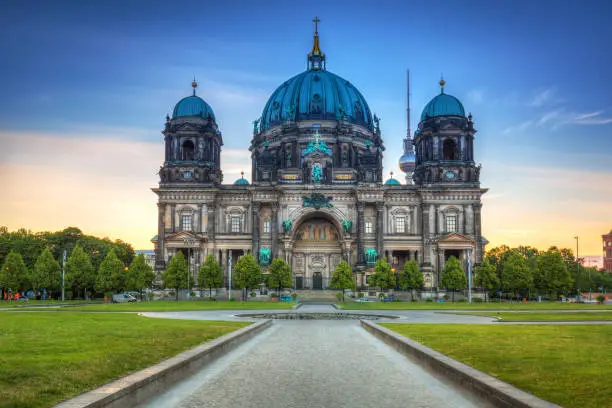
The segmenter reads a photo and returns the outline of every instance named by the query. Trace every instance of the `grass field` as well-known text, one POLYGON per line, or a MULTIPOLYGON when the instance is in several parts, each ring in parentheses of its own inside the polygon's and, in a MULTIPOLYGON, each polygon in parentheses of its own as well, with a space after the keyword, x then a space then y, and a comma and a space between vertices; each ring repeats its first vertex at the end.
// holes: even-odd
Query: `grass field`
POLYGON ((484 316, 498 317, 505 321, 612 321, 612 311, 582 312, 568 312, 556 313, 553 311, 544 313, 535 311, 537 312, 492 312, 464 313, 466 314, 484 316))
POLYGON ((99 303, 104 303, 103 300, 96 301, 72 300, 67 300, 63 302, 56 300, 39 300, 17 301, 12 301, 10 302, 2 300, 0 303, 0 309, 5 308, 16 308, 31 307, 54 306, 63 305, 99 303))
POLYGON ((345 310, 583 310, 608 310, 612 311, 612 305, 590 304, 551 302, 529 302, 525 303, 519 302, 504 302, 500 303, 496 302, 480 303, 454 302, 444 302, 440 303, 432 302, 347 302, 336 304, 345 310))
POLYGON ((608 385, 612 374, 612 354, 606 346, 612 342, 612 326, 574 326, 570 325, 532 326, 466 325, 382 324, 388 328, 422 343, 453 358, 499 378, 539 397, 556 403, 565 407, 590 408, 610 407, 612 399, 612 388, 608 385))
POLYGON ((132 314, 105 314, 48 312, 44 313, 0 312, 0 408, 20 408, 49 407, 62 400, 81 393, 131 372, 139 370, 207 341, 248 325, 246 322, 187 321, 178 320, 146 318, 132 314))
POLYGON ((115 304, 111 303, 79 306, 63 308, 62 311, 93 311, 116 312, 122 312, 131 311, 135 312, 152 311, 186 311, 209 310, 251 310, 274 309, 291 309, 296 303, 291 303, 251 301, 252 302, 228 301, 154 301, 148 302, 123 303, 115 304))

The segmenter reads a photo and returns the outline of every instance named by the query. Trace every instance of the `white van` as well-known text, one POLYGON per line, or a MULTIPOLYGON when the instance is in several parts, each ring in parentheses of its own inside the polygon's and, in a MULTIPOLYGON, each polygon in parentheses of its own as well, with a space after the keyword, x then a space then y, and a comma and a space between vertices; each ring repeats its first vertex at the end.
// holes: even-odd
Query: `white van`
POLYGON ((136 298, 128 294, 121 293, 123 294, 113 294, 112 297, 112 302, 115 303, 123 303, 136 302, 137 300, 136 298))

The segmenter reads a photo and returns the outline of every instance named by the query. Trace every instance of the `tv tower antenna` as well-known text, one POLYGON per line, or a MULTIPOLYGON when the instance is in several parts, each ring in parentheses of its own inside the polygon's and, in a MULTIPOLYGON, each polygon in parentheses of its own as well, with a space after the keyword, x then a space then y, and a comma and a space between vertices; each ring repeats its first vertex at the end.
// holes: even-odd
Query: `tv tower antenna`
POLYGON ((414 184, 412 177, 416 164, 416 158, 414 144, 411 131, 411 120, 410 116, 411 112, 410 107, 410 74, 408 69, 407 72, 407 132, 403 142, 404 152, 399 161, 399 167, 406 175, 406 184, 414 184))

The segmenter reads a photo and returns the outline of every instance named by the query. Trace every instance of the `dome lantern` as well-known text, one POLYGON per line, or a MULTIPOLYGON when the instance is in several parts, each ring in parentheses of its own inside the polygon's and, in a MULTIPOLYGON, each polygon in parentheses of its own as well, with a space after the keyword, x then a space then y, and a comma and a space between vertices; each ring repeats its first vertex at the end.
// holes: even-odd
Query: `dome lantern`
POLYGON ((322 70, 326 70, 325 59, 325 54, 321 51, 319 43, 318 26, 320 20, 317 16, 312 20, 315 24, 315 30, 313 42, 313 46, 312 50, 308 55, 308 70, 315 71, 322 70))
POLYGON ((461 102, 455 97, 444 92, 445 80, 441 79, 439 83, 440 87, 441 87, 440 94, 434 97, 425 107, 422 112, 421 121, 422 121, 428 118, 442 116, 460 116, 465 117, 465 110, 461 102))
POLYGON ((182 99, 176 104, 172 116, 172 120, 181 117, 200 117, 205 119, 208 118, 215 120, 215 116, 211 106, 198 96, 196 94, 196 89, 198 85, 194 77, 192 84, 193 92, 191 96, 188 96, 182 99))

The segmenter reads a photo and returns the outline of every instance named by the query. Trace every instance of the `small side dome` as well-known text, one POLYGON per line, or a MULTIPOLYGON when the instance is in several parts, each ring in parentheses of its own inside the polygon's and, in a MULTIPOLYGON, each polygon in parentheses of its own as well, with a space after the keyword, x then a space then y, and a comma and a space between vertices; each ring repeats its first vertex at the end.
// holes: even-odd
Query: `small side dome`
POLYGON ((244 177, 244 171, 241 171, 241 178, 237 179, 234 183, 234 185, 249 185, 249 183, 244 177))
POLYGON ((465 110, 461 102, 454 96, 444 93, 444 89, 445 81, 441 79, 440 83, 441 89, 441 93, 432 99, 424 108, 421 115, 421 121, 425 120, 427 117, 450 116, 465 116, 465 110))
POLYGON ((193 90, 193 95, 181 99, 176 105, 173 111, 172 118, 173 119, 180 117, 200 117, 205 118, 209 117, 213 120, 215 120, 214 113, 210 105, 205 102, 202 98, 196 96, 195 90, 197 86, 197 82, 195 80, 192 84, 193 90))
POLYGON ((383 184, 388 185, 401 185, 401 184, 397 179, 393 178, 393 172, 390 172, 390 178, 383 184))

